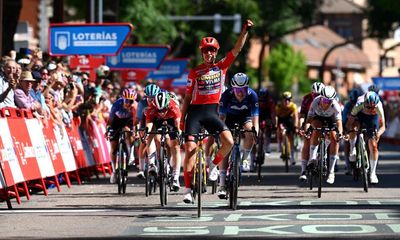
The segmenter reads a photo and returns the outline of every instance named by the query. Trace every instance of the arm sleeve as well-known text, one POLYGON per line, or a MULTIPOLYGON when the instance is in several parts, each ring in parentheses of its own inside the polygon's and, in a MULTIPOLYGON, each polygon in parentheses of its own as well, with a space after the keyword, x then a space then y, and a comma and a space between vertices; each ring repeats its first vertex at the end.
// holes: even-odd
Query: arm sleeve
POLYGON ((228 100, 228 91, 225 91, 222 95, 220 100, 219 107, 219 115, 225 116, 227 113, 227 109, 228 103, 227 98, 228 100))
POLYGON ((220 61, 219 64, 221 68, 227 68, 234 62, 235 58, 235 57, 232 52, 233 51, 230 51, 225 58, 220 61))
POLYGON ((258 97, 254 92, 252 95, 251 111, 251 115, 252 117, 257 116, 259 116, 259 110, 258 97))

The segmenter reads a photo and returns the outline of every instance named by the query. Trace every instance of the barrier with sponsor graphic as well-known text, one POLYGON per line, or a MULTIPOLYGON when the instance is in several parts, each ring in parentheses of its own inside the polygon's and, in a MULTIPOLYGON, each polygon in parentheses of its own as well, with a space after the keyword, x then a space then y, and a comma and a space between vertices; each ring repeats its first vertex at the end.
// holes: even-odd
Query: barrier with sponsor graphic
POLYGON ((80 179, 79 174, 81 170, 94 166, 103 168, 103 174, 107 168, 111 173, 109 151, 110 147, 108 142, 104 138, 105 128, 104 124, 91 121, 89 127, 85 129, 79 126, 79 119, 75 119, 70 127, 55 124, 52 120, 40 120, 34 117, 30 111, 12 108, 4 108, 0 110, 0 171, 0 198, 7 200, 8 207, 11 208, 9 201, 9 197, 15 197, 18 203, 22 203, 19 195, 22 191, 29 201, 29 192, 28 188, 34 187, 38 187, 47 195, 47 185, 54 184, 60 192, 59 180, 64 179, 69 188, 70 186, 70 173, 74 176, 80 185, 80 179), (87 136, 87 139, 82 139, 82 135, 87 136))

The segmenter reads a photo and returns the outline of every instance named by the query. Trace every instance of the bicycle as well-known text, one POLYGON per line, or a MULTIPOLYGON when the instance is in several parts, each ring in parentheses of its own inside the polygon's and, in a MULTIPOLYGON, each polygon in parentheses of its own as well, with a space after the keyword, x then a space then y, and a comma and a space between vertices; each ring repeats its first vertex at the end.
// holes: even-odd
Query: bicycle
POLYGON ((288 172, 289 172, 289 163, 291 156, 291 145, 289 140, 289 136, 288 136, 286 127, 285 126, 282 130, 282 140, 280 144, 281 146, 281 154, 280 158, 284 161, 285 165, 285 171, 288 172))
POLYGON ((241 163, 240 144, 241 136, 247 132, 252 132, 255 138, 256 133, 254 128, 254 126, 252 130, 246 130, 242 128, 239 124, 235 123, 233 129, 230 129, 232 133, 233 137, 234 143, 229 160, 228 169, 228 188, 230 203, 230 208, 235 211, 237 208, 238 189, 240 185, 241 171, 241 163))
MULTIPOLYGON (((210 159, 214 159, 216 154, 220 148, 221 146, 220 140, 218 136, 217 138, 212 138, 214 139, 214 143, 211 148, 211 150, 210 159)), ((218 177, 216 181, 212 181, 212 185, 211 186, 212 188, 211 193, 214 194, 217 192, 218 179, 218 177)))
POLYGON ((159 169, 157 178, 159 186, 160 200, 161 206, 167 205, 168 201, 168 194, 167 187, 171 190, 172 182, 172 168, 169 162, 170 157, 168 156, 166 136, 168 134, 173 133, 176 131, 171 131, 168 126, 166 121, 164 121, 159 129, 152 131, 145 131, 145 135, 148 134, 152 134, 161 135, 160 142, 160 147, 158 157, 158 161, 159 169))
POLYGON ((309 187, 311 191, 313 188, 313 178, 317 179, 318 185, 318 198, 321 198, 322 192, 322 181, 326 180, 328 171, 327 170, 328 158, 326 141, 328 137, 329 132, 334 131, 338 131, 336 126, 331 128, 324 126, 326 127, 320 127, 316 128, 310 127, 307 131, 307 136, 310 136, 313 130, 317 131, 322 134, 318 138, 318 150, 317 163, 312 166, 307 166, 308 177, 309 181, 309 187))
MULTIPOLYGON (((156 184, 156 177, 154 174, 150 174, 149 169, 149 163, 148 165, 149 158, 146 150, 144 154, 145 156, 144 177, 145 179, 145 196, 147 197, 153 193, 155 193, 157 185, 156 184)), ((146 134, 142 134, 144 135, 140 138, 140 140, 142 144, 146 144, 145 137, 146 134)), ((143 132, 146 129, 140 129, 139 131, 143 132)))
MULTIPOLYGON (((349 131, 352 132, 356 132, 356 162, 354 163, 353 172, 353 180, 358 182, 360 175, 362 176, 363 188, 365 192, 368 192, 369 182, 369 167, 370 165, 369 160, 369 156, 368 145, 367 143, 369 138, 365 138, 366 134, 369 130, 367 129, 361 129, 354 131, 349 131)), ((372 130, 372 137, 376 137, 376 129, 369 129, 372 130)))
POLYGON ((259 132, 257 137, 256 152, 255 162, 257 171, 257 179, 259 183, 261 180, 261 170, 263 163, 264 165, 265 157, 265 150, 263 149, 264 147, 264 137, 266 134, 266 122, 264 121, 262 121, 260 125, 260 127, 259 132))
POLYGON ((116 158, 116 163, 114 167, 114 170, 116 174, 116 180, 118 188, 118 194, 125 194, 126 192, 127 180, 128 175, 127 166, 129 159, 128 148, 126 145, 126 140, 127 136, 126 135, 131 132, 130 130, 118 129, 113 135, 113 131, 109 130, 111 131, 107 134, 110 136, 114 136, 118 133, 118 148, 116 158))
POLYGON ((203 145, 203 140, 208 137, 213 137, 217 138, 219 134, 212 134, 206 133, 205 129, 202 127, 200 132, 196 134, 190 134, 190 136, 194 136, 197 140, 196 141, 197 145, 196 152, 196 156, 193 170, 192 189, 192 202, 194 205, 194 201, 197 197, 197 213, 198 217, 201 217, 202 211, 202 193, 206 193, 207 179, 206 164, 205 151, 203 145))

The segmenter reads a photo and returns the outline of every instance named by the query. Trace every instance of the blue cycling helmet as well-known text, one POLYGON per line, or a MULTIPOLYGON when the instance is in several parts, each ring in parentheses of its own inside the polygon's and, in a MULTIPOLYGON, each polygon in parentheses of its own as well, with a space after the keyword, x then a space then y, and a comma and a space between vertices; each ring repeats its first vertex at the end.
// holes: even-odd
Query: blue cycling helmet
POLYGON ((159 93, 161 89, 160 88, 160 87, 154 84, 150 84, 146 86, 145 91, 144 91, 146 96, 150 97, 154 97, 157 93, 159 93))
POLYGON ((358 97, 362 95, 362 92, 358 89, 353 89, 349 94, 349 98, 351 102, 356 102, 358 98, 358 97))
POLYGON ((377 85, 373 84, 368 87, 368 91, 372 91, 378 94, 380 89, 379 88, 377 85))
POLYGON ((370 91, 366 93, 364 99, 364 103, 366 103, 370 105, 377 105, 379 103, 380 99, 378 94, 373 91, 370 91))

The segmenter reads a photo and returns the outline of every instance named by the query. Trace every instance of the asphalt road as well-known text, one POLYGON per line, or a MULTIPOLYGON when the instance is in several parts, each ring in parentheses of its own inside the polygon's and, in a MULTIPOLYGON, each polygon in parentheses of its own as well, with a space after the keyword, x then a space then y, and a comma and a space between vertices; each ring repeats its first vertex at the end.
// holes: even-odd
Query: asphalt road
POLYGON ((144 196, 144 181, 134 178, 134 172, 130 172, 129 183, 126 195, 118 195, 116 185, 109 184, 108 176, 92 177, 90 181, 84 181, 82 185, 73 184, 70 188, 63 184, 60 192, 51 188, 47 197, 41 193, 33 194, 29 201, 24 198, 22 204, 18 206, 13 199, 13 210, 8 210, 6 204, 2 201, 0 227, 2 239, 91 238, 202 238, 229 237, 258 238, 329 238, 395 239, 400 237, 400 152, 398 146, 383 144, 381 148, 381 154, 378 170, 379 184, 371 186, 368 193, 364 192, 360 182, 354 182, 351 176, 344 175, 344 162, 340 161, 335 183, 331 185, 325 184, 323 190, 322 197, 318 200, 316 190, 308 190, 307 184, 299 182, 298 178, 300 170, 299 164, 292 166, 289 173, 284 172, 284 165, 275 152, 266 161, 261 182, 257 182, 255 173, 245 173, 239 192, 239 201, 238 210, 234 211, 228 209, 228 201, 220 199, 208 192, 204 197, 203 217, 197 219, 196 204, 186 204, 182 202, 182 192, 170 193, 168 206, 162 208, 159 203, 159 195, 144 196))

